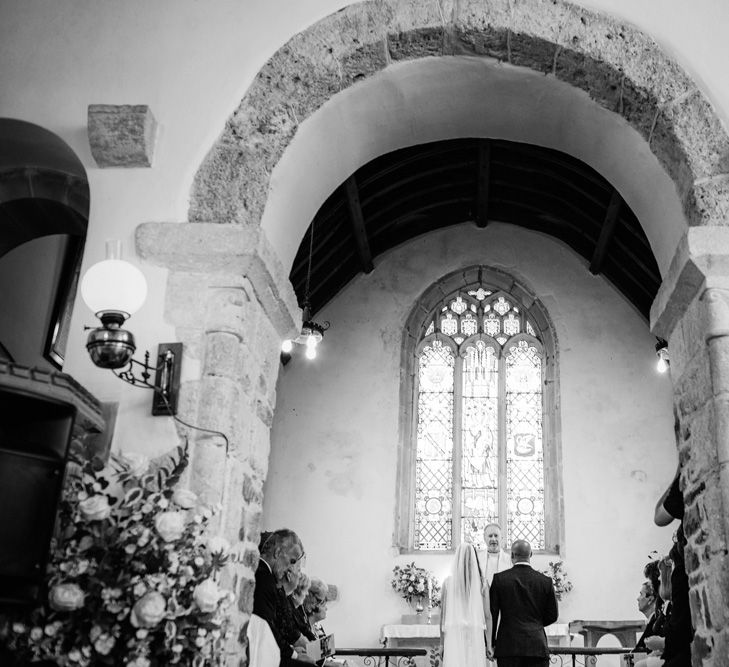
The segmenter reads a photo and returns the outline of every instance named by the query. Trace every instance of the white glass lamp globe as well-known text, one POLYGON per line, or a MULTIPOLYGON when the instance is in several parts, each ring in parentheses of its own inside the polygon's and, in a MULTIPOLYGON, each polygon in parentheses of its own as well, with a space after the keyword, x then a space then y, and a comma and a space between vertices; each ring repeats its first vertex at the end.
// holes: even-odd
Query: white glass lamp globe
POLYGON ((140 269, 128 262, 120 259, 106 259, 91 266, 83 277, 81 283, 81 294, 84 301, 94 313, 109 312, 120 312, 129 316, 136 312, 143 304, 147 295, 147 284, 144 276, 140 269))

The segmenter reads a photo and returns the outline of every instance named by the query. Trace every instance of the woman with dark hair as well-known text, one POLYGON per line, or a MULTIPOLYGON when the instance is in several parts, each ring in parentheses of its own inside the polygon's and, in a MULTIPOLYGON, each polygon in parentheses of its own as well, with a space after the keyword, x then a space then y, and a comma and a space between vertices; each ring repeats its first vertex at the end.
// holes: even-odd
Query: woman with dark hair
POLYGON ((638 600, 639 608, 647 617, 646 627, 632 652, 636 653, 641 652, 658 652, 659 656, 664 647, 664 629, 666 618, 664 611, 664 601, 660 596, 660 576, 658 560, 651 560, 645 565, 643 573, 647 580, 643 585, 638 600))

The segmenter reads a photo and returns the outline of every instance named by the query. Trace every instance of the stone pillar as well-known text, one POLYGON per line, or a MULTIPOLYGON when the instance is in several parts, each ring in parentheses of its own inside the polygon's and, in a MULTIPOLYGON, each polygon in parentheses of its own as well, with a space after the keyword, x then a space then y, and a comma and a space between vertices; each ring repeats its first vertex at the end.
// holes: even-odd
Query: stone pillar
POLYGON ((190 487, 209 505, 220 504, 219 529, 234 546, 234 562, 227 585, 238 593, 238 611, 233 622, 241 644, 232 647, 229 665, 244 665, 245 628, 252 608, 254 570, 257 566, 264 483, 267 474, 270 440, 281 339, 291 336, 301 315, 290 282, 260 229, 245 225, 148 223, 139 226, 136 233, 137 252, 144 259, 170 269, 164 318, 173 323, 184 346, 186 360, 200 360, 200 377, 182 384, 180 402, 180 417, 191 424, 225 434, 191 431, 191 454, 190 487))
POLYGON ((692 649, 694 666, 716 667, 729 665, 729 307, 729 229, 713 227, 690 228, 680 244, 651 312, 653 332, 669 341, 670 367, 674 388, 674 406, 678 425, 677 442, 681 472, 681 483, 686 509, 684 528, 687 538, 686 565, 689 576, 691 612, 696 633, 692 649))

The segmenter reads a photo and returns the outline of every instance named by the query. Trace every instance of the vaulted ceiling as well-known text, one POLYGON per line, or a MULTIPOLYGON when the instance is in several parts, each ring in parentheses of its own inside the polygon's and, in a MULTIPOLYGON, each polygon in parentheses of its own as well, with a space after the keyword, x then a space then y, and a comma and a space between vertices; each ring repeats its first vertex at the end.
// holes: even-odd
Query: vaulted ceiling
POLYGON ((585 163, 560 151, 522 143, 489 139, 456 139, 413 146, 378 157, 354 172, 323 203, 303 238, 289 275, 302 306, 305 298, 310 246, 311 250, 310 302, 312 314, 324 307, 357 273, 373 271, 373 259, 387 250, 421 234, 469 220, 481 228, 496 220, 532 229, 558 238, 587 260, 591 273, 604 275, 648 320, 649 310, 661 281, 657 263, 639 221, 611 184, 585 163))

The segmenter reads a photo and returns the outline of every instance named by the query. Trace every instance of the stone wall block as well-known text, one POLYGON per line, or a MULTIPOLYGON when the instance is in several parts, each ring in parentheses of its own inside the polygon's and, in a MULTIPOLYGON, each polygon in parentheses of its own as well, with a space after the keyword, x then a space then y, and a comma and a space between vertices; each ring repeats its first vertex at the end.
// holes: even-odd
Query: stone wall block
POLYGON ((508 49, 509 37, 507 28, 494 28, 490 26, 480 30, 476 30, 465 26, 456 26, 450 45, 456 55, 470 55, 485 56, 506 62, 508 58, 508 49))
POLYGON ((512 65, 526 67, 546 74, 552 72, 556 50, 555 44, 549 40, 518 32, 511 35, 509 53, 509 61, 512 65))
POLYGON ((216 332, 223 332, 235 335, 240 341, 249 340, 254 332, 250 329, 257 323, 257 303, 251 303, 251 290, 241 286, 211 288, 206 299, 205 331, 209 333, 216 332))
POLYGON ((696 493, 696 489, 704 483, 706 476, 716 469, 716 451, 713 446, 715 429, 714 411, 712 402, 708 402, 699 409, 680 419, 683 432, 679 445, 679 454, 685 486, 684 495, 691 498, 696 493), (683 434, 687 434, 689 436, 684 439, 683 434))
POLYGON ((404 32, 419 28, 441 27, 451 22, 455 11, 460 3, 455 0, 387 0, 389 12, 386 24, 390 31, 404 32))
POLYGON ((220 439, 206 434, 196 437, 191 457, 191 478, 190 482, 191 488, 198 496, 202 503, 212 506, 223 502, 224 482, 226 471, 226 455, 225 448, 220 439))
POLYGON ((239 583, 237 603, 238 608, 241 612, 250 613, 253 608, 253 598, 255 586, 255 580, 252 578, 242 578, 239 583))
POLYGON ((488 27, 500 29, 505 29, 510 26, 512 13, 510 0, 460 0, 455 7, 453 21, 455 25, 471 31, 481 31, 488 27))
POLYGON ((263 479, 267 477, 270 451, 270 428, 262 421, 254 416, 249 425, 251 432, 251 438, 250 463, 255 473, 263 479))
POLYGON ((696 90, 693 93, 663 108, 657 120, 651 142, 651 148, 660 161, 677 182, 680 194, 685 198, 691 189, 695 180, 729 173, 729 139, 709 103, 700 91, 696 90))
POLYGON ((254 544, 258 544, 260 537, 262 517, 262 511, 260 506, 252 504, 245 508, 242 513, 241 522, 239 529, 239 539, 246 540, 254 544))
POLYGON ((729 175, 723 175, 708 179, 696 181, 682 199, 684 213, 690 226, 709 225, 724 226, 729 225, 729 175))
POLYGON ((405 33, 392 33, 388 35, 386 47, 389 57, 393 61, 415 59, 430 56, 442 56, 446 50, 446 32, 443 26, 416 29, 405 33))
POLYGON ((566 49, 559 52, 556 62, 555 75, 558 79, 587 92, 593 100, 609 110, 614 111, 618 109, 620 100, 622 75, 615 69, 607 64, 590 58, 579 52, 566 49))
POLYGON ((692 80, 676 61, 670 59, 653 40, 641 34, 641 48, 622 60, 622 70, 626 76, 637 89, 646 92, 650 91, 649 96, 660 108, 672 101, 686 96, 697 88, 692 80))
POLYGON ((242 390, 238 383, 227 378, 206 376, 202 380, 200 386, 200 399, 198 409, 198 425, 204 428, 212 429, 224 432, 228 437, 230 441, 234 441, 239 434, 236 429, 236 412, 241 404, 242 390))
POLYGON ((117 167, 133 168, 152 166, 157 134, 157 123, 148 105, 115 105, 93 104, 88 106, 88 137, 92 155, 100 168, 117 167))
POLYGON ((709 370, 707 361, 704 355, 696 355, 686 367, 680 378, 674 380, 674 394, 680 418, 683 418, 700 409, 713 395, 709 370))
POLYGON ((653 128, 654 121, 659 111, 658 103, 653 95, 635 85, 632 80, 622 77, 620 87, 620 95, 614 110, 626 119, 630 124, 646 141, 650 139, 653 128))
POLYGON ((256 159, 256 153, 241 149, 224 130, 221 138, 206 156, 196 176, 192 187, 188 215, 189 222, 211 222, 220 221, 246 224, 257 219, 248 206, 249 199, 243 195, 255 189, 251 184, 268 180, 269 174, 256 159), (246 173, 248 177, 244 182, 238 175, 246 173))
POLYGON ((206 345, 203 373, 209 376, 219 376, 237 380, 241 374, 241 342, 238 336, 232 333, 216 331, 207 333, 205 337, 206 345))
POLYGON ((351 53, 342 58, 341 62, 342 80, 346 86, 368 77, 385 68, 389 62, 388 49, 388 44, 384 41, 361 46, 351 53))
POLYGON ((210 277, 206 274, 171 271, 168 276, 164 315, 165 319, 177 327, 181 327, 190 329, 201 328, 205 313, 205 291, 210 277))

